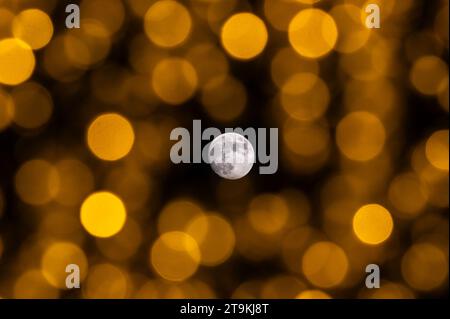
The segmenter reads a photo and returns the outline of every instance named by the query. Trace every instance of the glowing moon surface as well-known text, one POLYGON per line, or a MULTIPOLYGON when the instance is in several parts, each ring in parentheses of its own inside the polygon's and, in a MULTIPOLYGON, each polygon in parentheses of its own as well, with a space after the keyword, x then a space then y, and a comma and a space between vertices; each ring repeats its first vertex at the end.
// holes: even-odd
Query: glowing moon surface
POLYGON ((242 135, 235 133, 224 133, 213 140, 209 146, 208 155, 209 161, 215 173, 224 178, 232 180, 240 179, 249 173, 255 161, 255 153, 252 144, 242 135))

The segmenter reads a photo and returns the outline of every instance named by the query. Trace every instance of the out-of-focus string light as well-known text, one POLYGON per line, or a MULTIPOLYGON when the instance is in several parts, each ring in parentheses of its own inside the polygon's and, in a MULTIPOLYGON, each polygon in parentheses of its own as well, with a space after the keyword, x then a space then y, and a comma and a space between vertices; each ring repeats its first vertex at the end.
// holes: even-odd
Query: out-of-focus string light
POLYGON ((173 105, 178 105, 183 103, 192 97, 196 90, 198 85, 198 77, 196 71, 190 62, 185 59, 179 58, 168 58, 160 61, 154 68, 151 81, 153 89, 159 98, 166 103, 173 105))
POLYGON ((237 59, 246 60, 251 59, 259 55, 263 51, 267 44, 268 40, 268 33, 264 22, 258 17, 251 13, 245 12, 243 13, 239 13, 232 16, 226 21, 222 28, 221 37, 221 42, 228 54, 237 59))
POLYGON ((150 252, 150 264, 157 273, 164 279, 175 281, 183 281, 190 277, 197 271, 201 258, 201 253, 198 244, 191 236, 186 233, 178 231, 163 233, 154 243, 150 252))
POLYGON ((130 151, 133 146, 135 138, 133 127, 128 120, 119 114, 110 113, 98 116, 90 125, 87 132, 87 143, 91 151, 99 158, 106 161, 116 161, 126 156, 130 151))
POLYGON ((372 159, 378 155, 383 149, 386 137, 385 129, 379 118, 368 112, 353 112, 344 117, 339 123, 336 130, 336 141, 339 148, 342 153, 349 158, 356 161, 367 161, 372 159))
POLYGON ((36 9, 30 9, 20 12, 14 19, 12 25, 12 30, 14 37, 20 39, 25 42, 34 50, 41 49, 49 43, 52 37, 54 29, 53 24, 49 16, 43 11, 36 9))
POLYGON ((106 238, 110 237, 118 233, 124 226, 127 216, 126 209, 121 199, 112 193, 103 191, 95 193, 86 198, 81 207, 80 212, 80 216, 81 222, 86 231, 95 237, 106 238))
POLYGON ((41 267, 42 273, 46 280, 53 286, 60 289, 67 289, 66 282, 67 274, 66 267, 71 264, 76 264, 80 270, 80 280, 84 280, 88 272, 88 263, 86 255, 81 248, 74 244, 69 242, 56 242, 47 248, 41 259, 41 267))
POLYGON ((374 245, 380 244, 389 238, 393 230, 394 226, 392 217, 388 210, 386 210, 383 206, 376 204, 370 204, 362 207, 356 212, 353 218, 353 229, 357 237, 364 243, 374 245))
POLYGON ((299 12, 290 22, 288 33, 290 43, 297 53, 305 57, 316 59, 321 57, 327 54, 335 47, 338 36, 338 32, 336 24, 333 18, 327 13, 319 9, 306 9, 299 12))
POLYGON ((26 43, 21 40, 13 38, 8 38, 6 39, 0 40, 0 83, 8 85, 17 85, 24 82, 30 78, 35 68, 35 57, 31 48, 26 43))
POLYGON ((149 8, 144 17, 145 31, 149 39, 157 45, 163 47, 170 48, 178 46, 184 42, 188 37, 191 31, 192 26, 192 22, 189 11, 180 3, 172 0, 167 0, 163 1, 157 1, 149 8))

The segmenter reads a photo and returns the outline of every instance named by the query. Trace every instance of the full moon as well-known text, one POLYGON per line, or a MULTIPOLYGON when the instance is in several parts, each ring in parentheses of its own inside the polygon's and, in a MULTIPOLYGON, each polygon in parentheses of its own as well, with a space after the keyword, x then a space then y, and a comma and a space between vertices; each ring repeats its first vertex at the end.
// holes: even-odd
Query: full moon
POLYGON ((235 133, 224 133, 213 140, 209 146, 208 155, 209 161, 215 173, 224 178, 232 180, 240 179, 249 173, 255 161, 255 153, 252 144, 242 135, 235 133))

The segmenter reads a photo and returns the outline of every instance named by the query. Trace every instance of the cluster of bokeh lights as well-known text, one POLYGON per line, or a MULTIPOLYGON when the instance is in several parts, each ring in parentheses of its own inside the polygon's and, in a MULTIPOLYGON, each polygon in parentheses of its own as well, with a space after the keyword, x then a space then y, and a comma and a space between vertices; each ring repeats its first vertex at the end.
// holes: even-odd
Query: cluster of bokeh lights
POLYGON ((422 4, 414 0, 344 0, 340 1, 298 0, 239 1, 235 0, 80 0, 82 16, 81 29, 67 29, 54 21, 65 12, 57 0, 0 0, 0 134, 18 139, 13 158, 19 162, 10 180, 0 180, 0 298, 55 298, 71 296, 86 298, 330 298, 349 297, 372 298, 414 298, 448 293, 448 220, 449 134, 447 122, 420 123, 423 135, 410 141, 408 95, 420 100, 436 118, 448 118, 448 1, 436 1, 431 22, 422 28, 408 29, 422 4), (220 127, 240 126, 255 109, 269 127, 280 127, 280 157, 282 174, 292 177, 276 191, 257 191, 257 179, 250 176, 238 181, 215 180, 214 189, 192 190, 168 198, 161 196, 163 180, 170 174, 169 131, 190 119, 189 108, 198 104, 201 114, 220 127), (364 287, 365 265, 376 262, 383 268, 382 288, 370 291, 364 287), (364 25, 366 4, 377 3, 382 9, 382 29, 369 29, 364 25), (79 264, 83 289, 74 292, 65 289, 66 264, 79 264), (7 228, 21 234, 22 242, 11 245, 13 236, 7 228), (240 267, 259 269, 268 266, 269 271, 239 272, 240 267), (256 73, 257 85, 242 73, 256 73), (258 84, 263 87, 260 98, 253 92, 258 84), (76 110, 63 107, 65 102, 76 105, 76 110), (315 180, 310 184, 295 183, 301 180, 315 180))

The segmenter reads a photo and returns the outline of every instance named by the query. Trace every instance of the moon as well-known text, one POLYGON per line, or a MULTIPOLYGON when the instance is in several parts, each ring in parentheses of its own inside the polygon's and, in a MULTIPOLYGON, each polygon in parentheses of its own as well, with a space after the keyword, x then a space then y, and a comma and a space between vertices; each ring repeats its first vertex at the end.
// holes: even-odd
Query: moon
POLYGON ((253 146, 245 137, 237 133, 233 133, 225 133, 215 138, 211 143, 208 150, 208 158, 212 168, 216 174, 226 179, 234 180, 239 179, 247 175, 253 166, 255 159, 255 154, 253 146))

